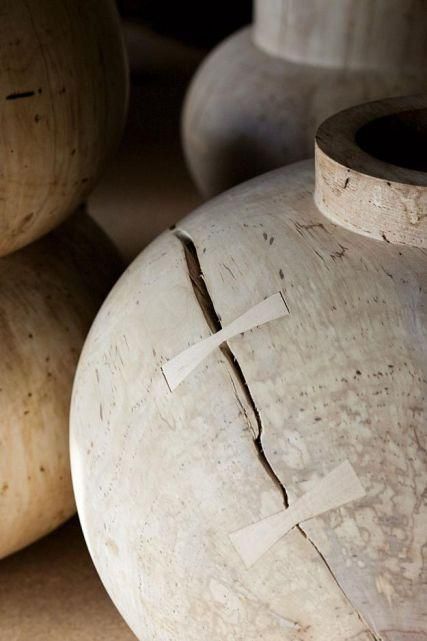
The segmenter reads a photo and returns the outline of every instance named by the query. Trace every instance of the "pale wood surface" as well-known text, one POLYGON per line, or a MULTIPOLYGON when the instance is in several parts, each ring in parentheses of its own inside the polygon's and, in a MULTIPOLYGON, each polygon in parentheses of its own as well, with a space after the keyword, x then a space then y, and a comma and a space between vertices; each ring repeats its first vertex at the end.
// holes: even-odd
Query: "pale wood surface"
MULTIPOLYGON (((0 260, 0 403, 1 411, 0 436, 0 558, 30 543, 55 528, 75 511, 69 467, 68 424, 71 388, 77 362, 84 339, 97 310, 121 268, 114 249, 100 229, 84 214, 78 213, 60 228, 33 244, 0 260)), ((0 636, 2 640, 2 626, 0 621, 0 636)))
POLYGON ((4 0, 0 9, 0 165, 0 255, 4 255, 31 242, 57 225, 76 208, 93 187, 112 152, 118 144, 124 123, 127 91, 127 69, 118 18, 113 0, 4 0))
MULTIPOLYGON (((322 124, 316 135, 316 181, 315 200, 321 211, 333 221, 359 233, 391 242, 427 247, 427 172, 421 167, 417 169, 398 165, 399 160, 408 162, 404 139, 408 139, 410 127, 422 137, 423 125, 427 123, 427 93, 419 96, 371 103, 350 109, 332 117, 322 124), (388 130, 383 127, 379 141, 386 139, 388 153, 392 153, 396 164, 391 164, 362 149, 356 139, 365 124, 373 121, 389 123, 388 130)), ((410 152, 413 162, 417 161, 418 152, 414 145, 410 152)), ((420 139, 420 147, 424 146, 424 139, 420 139)))
POLYGON ((182 221, 177 230, 165 232, 138 257, 111 293, 92 328, 81 359, 73 394, 71 446, 74 485, 84 530, 93 558, 112 598, 139 638, 155 637, 186 641, 260 640, 361 641, 417 641, 427 634, 422 550, 427 525, 422 500, 426 475, 425 413, 427 393, 426 250, 369 239, 331 223, 313 204, 313 163, 307 162, 274 172, 224 194, 182 221), (290 506, 344 459, 350 460, 367 496, 315 518, 290 532, 247 571, 229 540, 229 533, 283 509, 283 487, 290 506), (171 394, 160 368, 172 357, 212 334, 194 291, 179 233, 191 237, 216 314, 225 326, 261 300, 281 289, 292 313, 284 321, 269 323, 228 341, 246 384, 231 361, 217 349, 171 394), (271 470, 261 465, 259 441, 271 470))
POLYGON ((167 362, 162 368, 164 375, 172 392, 210 353, 224 342, 237 335, 241 334, 265 323, 288 315, 289 311, 282 295, 279 291, 256 305, 222 329, 185 350, 167 362))
POLYGON ((307 64, 355 68, 392 70, 398 68, 416 71, 420 61, 427 59, 427 14, 425 0, 255 0, 254 40, 259 47, 271 55, 283 57, 291 61, 307 64))
POLYGON ((4 641, 136 641, 134 636, 121 618, 105 592, 90 559, 77 519, 73 519, 54 533, 26 549, 0 562, 0 638, 4 641))
POLYGON ((317 482, 315 486, 298 499, 290 508, 283 510, 230 534, 230 539, 247 567, 249 567, 259 560, 267 551, 295 526, 305 521, 332 509, 341 507, 347 503, 360 499, 365 496, 365 492, 349 461, 345 461, 317 482))
POLYGON ((427 12, 424 0, 260 0, 255 25, 232 36, 216 48, 201 65, 188 91, 183 116, 183 136, 186 158, 192 175, 202 195, 207 198, 256 175, 314 155, 313 139, 317 128, 323 120, 342 109, 370 100, 417 93, 425 90, 427 83, 427 12), (286 49, 286 56, 281 58, 256 45, 260 39, 267 48, 278 39, 286 49), (290 22, 283 26, 280 16, 288 17, 290 22))

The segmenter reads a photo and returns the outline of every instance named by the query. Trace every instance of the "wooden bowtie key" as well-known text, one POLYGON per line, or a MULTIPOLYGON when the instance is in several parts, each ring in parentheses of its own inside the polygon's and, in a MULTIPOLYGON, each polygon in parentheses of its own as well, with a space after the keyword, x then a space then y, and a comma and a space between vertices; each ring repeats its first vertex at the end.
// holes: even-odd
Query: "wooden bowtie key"
POLYGON ((224 342, 239 334, 243 333, 268 322, 289 315, 289 310, 281 293, 277 292, 253 307, 221 330, 190 347, 167 362, 162 368, 163 373, 171 391, 175 390, 178 386, 207 356, 224 342))
MULTIPOLYGON (((312 518, 365 496, 365 491, 349 461, 345 461, 317 483, 316 487, 305 494, 290 507, 236 531, 229 535, 232 543, 248 569, 286 534, 297 525, 312 518)), ((174 391, 183 380, 213 351, 230 338, 268 322, 290 314, 282 294, 278 292, 259 303, 232 322, 226 327, 197 343, 167 362, 162 368, 166 380, 170 390, 174 391)))
POLYGON ((286 534, 297 525, 330 510, 338 508, 350 502, 360 499, 366 494, 350 462, 346 460, 319 481, 315 487, 298 499, 292 506, 236 531, 229 535, 232 543, 248 569, 286 534))

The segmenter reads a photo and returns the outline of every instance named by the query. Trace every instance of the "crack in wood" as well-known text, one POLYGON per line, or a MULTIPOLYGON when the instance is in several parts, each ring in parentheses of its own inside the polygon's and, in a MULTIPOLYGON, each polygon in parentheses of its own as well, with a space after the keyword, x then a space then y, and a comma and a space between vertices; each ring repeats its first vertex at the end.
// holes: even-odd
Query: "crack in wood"
MULTIPOLYGON (((169 231, 182 243, 190 279, 194 293, 208 325, 212 332, 220 331, 222 327, 221 319, 215 308, 213 301, 209 293, 200 263, 196 246, 190 235, 182 229, 175 227, 169 231)), ((264 428, 260 412, 252 395, 241 367, 227 342, 221 344, 220 349, 230 366, 248 403, 252 410, 256 421, 258 434, 253 440, 258 458, 269 476, 280 491, 283 497, 284 507, 289 508, 288 495, 286 489, 270 463, 263 448, 262 439, 264 428)), ((313 541, 299 523, 296 527, 313 547, 323 562, 335 583, 347 602, 356 614, 373 641, 383 641, 382 637, 376 634, 367 623, 359 611, 351 602, 332 570, 326 559, 313 541)), ((244 411, 247 420, 249 418, 244 411)), ((233 383, 235 394, 236 389, 233 383)))

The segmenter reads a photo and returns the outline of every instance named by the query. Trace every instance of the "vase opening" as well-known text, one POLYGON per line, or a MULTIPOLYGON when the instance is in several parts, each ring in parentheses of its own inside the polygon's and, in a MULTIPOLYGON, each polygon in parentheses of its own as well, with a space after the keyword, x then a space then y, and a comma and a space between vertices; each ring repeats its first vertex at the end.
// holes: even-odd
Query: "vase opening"
POLYGON ((409 169, 426 172, 427 168, 427 108, 411 110, 378 118, 362 126, 356 133, 356 143, 363 150, 383 162, 409 169))
POLYGON ((334 222, 353 231, 390 242, 427 247, 427 95, 390 99, 361 105, 341 112, 326 120, 317 131, 315 145, 316 175, 315 202, 320 211, 334 222))

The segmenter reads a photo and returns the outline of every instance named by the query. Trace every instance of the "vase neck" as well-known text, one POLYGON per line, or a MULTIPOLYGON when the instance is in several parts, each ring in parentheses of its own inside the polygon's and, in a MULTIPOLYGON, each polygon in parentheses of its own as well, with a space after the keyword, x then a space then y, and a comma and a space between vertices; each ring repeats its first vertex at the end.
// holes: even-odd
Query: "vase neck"
POLYGON ((257 46, 270 54, 299 63, 333 67, 373 69, 416 69, 427 61, 427 9, 425 0, 255 0, 254 41, 257 46))
POLYGON ((398 98, 369 103, 343 111, 327 120, 320 126, 316 136, 315 157, 316 178, 315 191, 315 202, 321 213, 337 224, 358 233, 383 241, 427 248, 427 95, 408 98, 398 98))

